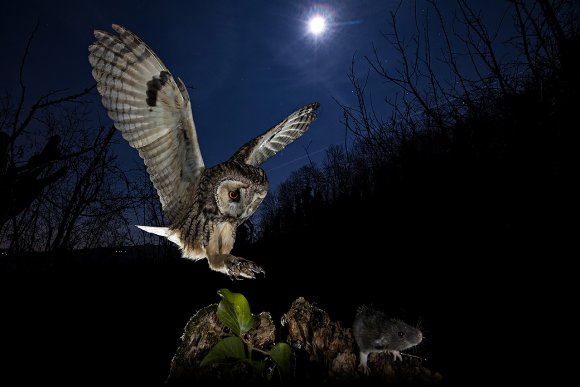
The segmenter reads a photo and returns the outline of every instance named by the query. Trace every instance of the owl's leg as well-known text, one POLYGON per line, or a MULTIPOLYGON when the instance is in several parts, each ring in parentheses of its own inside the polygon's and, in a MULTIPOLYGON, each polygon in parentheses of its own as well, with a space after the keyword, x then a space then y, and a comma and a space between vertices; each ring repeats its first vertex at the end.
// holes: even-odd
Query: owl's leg
POLYGON ((265 274, 265 271, 255 263, 246 259, 229 254, 215 254, 213 255, 208 255, 209 265, 211 269, 225 273, 233 279, 249 278, 254 279, 256 274, 260 273, 265 274))

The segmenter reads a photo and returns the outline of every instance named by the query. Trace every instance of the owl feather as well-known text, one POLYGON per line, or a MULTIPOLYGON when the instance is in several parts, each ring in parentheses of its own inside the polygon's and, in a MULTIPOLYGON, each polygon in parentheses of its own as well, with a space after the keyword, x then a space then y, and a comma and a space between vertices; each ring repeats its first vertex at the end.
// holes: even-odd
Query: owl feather
POLYGON ((157 56, 144 42, 125 28, 114 24, 113 29, 120 35, 116 36, 104 31, 95 31, 96 42, 89 47, 89 60, 93 68, 92 74, 97 82, 97 88, 102 97, 102 101, 115 125, 132 147, 136 148, 143 159, 149 175, 160 198, 164 214, 169 221, 173 221, 181 210, 181 205, 187 202, 186 197, 191 194, 204 168, 204 164, 198 142, 188 93, 180 80, 175 80, 161 60, 157 56))
POLYGON ((254 166, 259 166, 268 159, 283 149, 288 145, 307 131, 310 125, 316 118, 314 111, 319 107, 319 103, 313 103, 303 107, 261 135, 245 144, 230 158, 254 166))
POLYGON ((208 169, 205 168, 192 115, 190 98, 182 80, 175 78, 152 49, 137 36, 122 26, 113 23, 112 29, 118 34, 95 30, 96 41, 89 46, 89 59, 103 104, 114 124, 131 146, 137 149, 146 166, 151 180, 158 193, 165 218, 172 224, 167 227, 137 226, 145 231, 166 237, 180 247, 184 257, 194 259, 208 258, 210 268, 237 278, 252 278, 263 270, 253 262, 229 254, 233 246, 236 227, 253 213, 266 195, 268 183, 264 172, 259 166, 306 132, 316 117, 314 112, 320 104, 314 103, 304 106, 261 135, 245 144, 227 161, 208 169))

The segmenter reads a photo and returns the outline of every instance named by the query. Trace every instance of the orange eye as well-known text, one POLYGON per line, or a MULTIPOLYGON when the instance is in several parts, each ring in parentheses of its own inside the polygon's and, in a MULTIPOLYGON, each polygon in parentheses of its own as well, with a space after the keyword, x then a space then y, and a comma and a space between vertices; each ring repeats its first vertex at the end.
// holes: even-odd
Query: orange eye
POLYGON ((239 199, 239 190, 235 190, 237 191, 230 191, 229 194, 229 198, 234 201, 238 201, 239 199))

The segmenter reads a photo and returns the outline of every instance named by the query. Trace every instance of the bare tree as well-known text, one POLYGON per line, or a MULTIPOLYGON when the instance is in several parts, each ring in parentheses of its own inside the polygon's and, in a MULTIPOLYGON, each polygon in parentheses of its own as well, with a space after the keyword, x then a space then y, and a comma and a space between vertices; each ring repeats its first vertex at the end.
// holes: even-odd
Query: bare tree
POLYGON ((95 128, 91 101, 93 86, 76 93, 63 96, 64 89, 44 94, 28 105, 29 96, 25 82, 24 71, 31 43, 37 30, 37 26, 29 38, 20 67, 20 94, 16 101, 8 95, 0 99, 0 177, 3 208, 0 212, 0 245, 13 253, 32 251, 50 251, 124 244, 131 241, 131 219, 134 212, 151 198, 147 190, 150 185, 134 181, 126 171, 120 168, 111 147, 117 135, 114 127, 107 128, 101 125, 95 128))
POLYGON ((496 109, 495 102, 502 98, 509 98, 534 83, 537 90, 545 89, 547 80, 559 74, 578 74, 571 52, 578 52, 578 8, 573 2, 564 0, 539 0, 535 1, 513 0, 506 4, 505 16, 499 25, 490 28, 481 15, 467 0, 460 0, 454 20, 446 20, 435 1, 425 1, 426 16, 420 17, 415 2, 415 32, 410 36, 403 36, 398 24, 398 14, 403 2, 391 13, 392 33, 384 35, 386 41, 399 54, 399 66, 389 67, 377 47, 373 45, 373 54, 364 58, 373 74, 358 75, 353 63, 349 75, 356 97, 355 106, 342 105, 345 127, 367 151, 371 158, 385 160, 395 156, 400 144, 417 133, 444 133, 461 122, 468 116, 477 116, 496 109), (390 111, 389 118, 385 120, 378 112, 374 102, 366 88, 372 75, 399 89, 393 97, 388 96, 384 99, 387 109, 381 108, 381 112, 390 111), (434 46, 432 39, 435 34, 443 38, 443 46, 434 46), (435 15, 436 25, 430 25, 430 13, 435 15), (512 26, 506 26, 508 19, 511 14, 512 26), (507 56, 505 48, 512 48, 507 56), (506 31, 512 31, 512 35, 505 35, 506 31), (501 55, 499 47, 504 47, 501 55), (567 72, 566 68, 575 68, 567 72))
MULTIPOLYGON (((385 43, 396 51, 399 61, 387 60, 377 45, 373 45, 371 55, 364 56, 365 69, 355 69, 356 57, 352 61, 348 75, 354 91, 352 105, 337 102, 342 108, 342 122, 353 140, 344 150, 333 148, 329 150, 319 180, 328 206, 327 219, 349 219, 355 224, 370 213, 380 212, 402 228, 414 217, 421 216, 426 226, 436 219, 455 225, 454 219, 467 222, 465 208, 471 205, 474 226, 500 230, 516 222, 528 228, 529 207, 523 199, 517 206, 514 198, 533 198, 534 206, 549 196, 541 197, 539 188, 529 189, 530 181, 542 181, 543 192, 552 194, 548 186, 563 186, 561 175, 564 169, 577 164, 569 123, 575 120, 580 88, 580 6, 571 0, 513 0, 506 3, 505 13, 497 25, 493 25, 466 0, 459 1, 451 21, 433 0, 415 2, 415 23, 410 34, 404 35, 399 25, 401 7, 410 5, 403 1, 391 14, 392 33, 384 34, 385 43), (474 203, 485 203, 487 210, 483 210, 474 203), (376 100, 377 92, 386 96, 376 100)), ((316 215, 303 213, 308 204, 298 192, 307 185, 304 170, 281 185, 275 196, 266 206, 269 218, 276 222, 267 229, 284 232, 303 221, 299 218, 316 215)), ((554 217, 553 210, 545 208, 546 219, 554 217)))
POLYGON ((60 142, 60 137, 56 135, 50 137, 43 149, 38 153, 33 155, 27 163, 21 166, 15 166, 10 164, 8 159, 11 140, 10 136, 3 132, 0 132, 0 155, 2 159, 0 163, 0 203, 2 203, 0 210, 0 227, 10 219, 17 215, 30 205, 33 200, 40 195, 43 189, 63 177, 66 173, 66 168, 62 167, 53 173, 40 177, 50 166, 50 164, 56 161, 60 156, 59 144, 60 142))

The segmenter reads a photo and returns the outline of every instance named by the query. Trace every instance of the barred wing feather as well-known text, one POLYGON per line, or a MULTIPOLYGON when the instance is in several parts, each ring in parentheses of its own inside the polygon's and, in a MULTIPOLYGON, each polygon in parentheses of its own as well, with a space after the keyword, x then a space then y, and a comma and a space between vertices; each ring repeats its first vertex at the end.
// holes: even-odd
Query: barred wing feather
POLYGON ((136 35, 119 25, 112 25, 116 35, 103 31, 95 30, 96 41, 89 47, 89 59, 102 101, 115 125, 132 147, 136 148, 143 159, 150 177, 159 195, 166 218, 170 221, 175 220, 195 187, 204 167, 191 110, 191 105, 186 88, 179 78, 175 80, 166 67, 153 51, 136 35))
POLYGON ((242 146, 230 159, 251 165, 258 166, 283 149, 297 138, 301 136, 308 130, 310 125, 316 118, 314 111, 319 107, 319 103, 313 103, 303 107, 292 114, 275 126, 256 138, 242 146))

